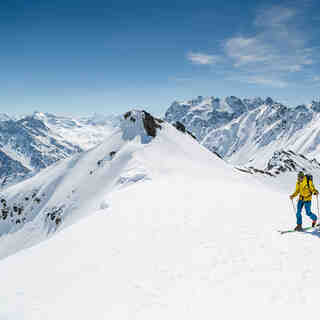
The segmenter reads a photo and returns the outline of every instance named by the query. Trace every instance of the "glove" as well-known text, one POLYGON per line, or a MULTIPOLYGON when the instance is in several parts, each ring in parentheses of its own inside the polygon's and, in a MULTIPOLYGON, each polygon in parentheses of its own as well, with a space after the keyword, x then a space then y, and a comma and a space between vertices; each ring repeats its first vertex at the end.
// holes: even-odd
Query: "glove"
POLYGON ((294 198, 293 195, 291 195, 289 196, 291 200, 294 198))
POLYGON ((314 193, 314 195, 318 195, 320 193, 316 190, 314 193))

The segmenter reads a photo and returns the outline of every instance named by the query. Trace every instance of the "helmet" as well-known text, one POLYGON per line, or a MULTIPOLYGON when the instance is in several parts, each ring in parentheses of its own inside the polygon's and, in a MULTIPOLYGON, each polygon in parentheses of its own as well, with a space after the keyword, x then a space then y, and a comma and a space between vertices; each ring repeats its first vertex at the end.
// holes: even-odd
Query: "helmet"
POLYGON ((299 172, 297 177, 299 178, 297 179, 302 178, 304 177, 304 173, 305 172, 301 171, 299 172))

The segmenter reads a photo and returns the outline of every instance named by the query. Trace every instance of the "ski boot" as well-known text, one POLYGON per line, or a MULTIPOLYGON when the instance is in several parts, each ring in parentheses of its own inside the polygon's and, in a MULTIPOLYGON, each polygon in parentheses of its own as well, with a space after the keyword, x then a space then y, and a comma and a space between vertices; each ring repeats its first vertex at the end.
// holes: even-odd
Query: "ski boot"
POLYGON ((300 224, 298 224, 295 228, 294 230, 297 231, 302 231, 303 229, 302 230, 302 225, 300 224))

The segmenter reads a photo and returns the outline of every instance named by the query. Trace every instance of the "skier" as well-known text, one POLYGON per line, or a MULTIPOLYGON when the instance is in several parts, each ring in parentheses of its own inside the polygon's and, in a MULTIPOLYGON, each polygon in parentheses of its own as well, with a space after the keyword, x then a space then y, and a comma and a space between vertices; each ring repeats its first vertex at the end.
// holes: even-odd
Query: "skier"
POLYGON ((290 197, 291 200, 299 194, 300 194, 299 199, 297 206, 297 211, 296 215, 297 219, 297 225, 295 228, 296 231, 302 231, 302 217, 301 212, 304 206, 305 207, 306 213, 312 220, 312 227, 316 226, 317 220, 317 216, 311 212, 311 206, 312 194, 317 195, 320 193, 315 188, 313 184, 312 177, 311 175, 305 175, 301 170, 298 174, 298 177, 295 191, 290 197))

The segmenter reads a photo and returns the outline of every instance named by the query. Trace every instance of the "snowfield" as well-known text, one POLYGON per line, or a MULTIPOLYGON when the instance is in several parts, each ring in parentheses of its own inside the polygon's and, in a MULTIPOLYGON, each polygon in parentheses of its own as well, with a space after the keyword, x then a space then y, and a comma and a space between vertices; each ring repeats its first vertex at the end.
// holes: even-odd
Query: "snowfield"
MULTIPOLYGON (((157 136, 151 140, 142 126, 143 115, 138 111, 132 111, 131 116, 135 121, 128 120, 101 145, 83 154, 49 167, 33 178, 5 190, 9 202, 16 201, 17 195, 42 185, 46 192, 41 208, 36 209, 33 219, 16 230, 3 230, 0 246, 1 257, 20 251, 0 261, 0 319, 30 319, 34 320, 55 319, 251 319, 289 318, 317 313, 320 289, 319 233, 315 231, 280 235, 277 230, 294 227, 295 218, 287 196, 294 190, 295 176, 287 172, 278 185, 278 178, 248 175, 237 171, 203 147, 189 135, 180 132, 167 123, 161 123, 162 129, 157 129, 157 136), (65 205, 61 224, 55 233, 45 221, 47 209, 60 204, 65 205), (104 158, 103 167, 95 164, 104 158), (35 246, 21 250, 30 244, 35 246)), ((305 225, 312 223, 304 217, 305 225)))

